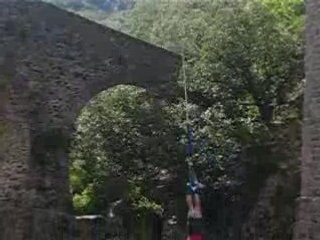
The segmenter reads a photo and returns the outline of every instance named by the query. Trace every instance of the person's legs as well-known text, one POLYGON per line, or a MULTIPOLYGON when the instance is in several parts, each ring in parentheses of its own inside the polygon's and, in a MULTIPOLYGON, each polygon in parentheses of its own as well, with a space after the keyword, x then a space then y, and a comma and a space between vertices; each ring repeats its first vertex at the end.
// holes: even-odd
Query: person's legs
POLYGON ((202 218, 202 211, 200 195, 199 194, 201 186, 198 185, 201 185, 203 186, 198 180, 194 170, 191 166, 189 169, 189 181, 187 184, 187 189, 186 200, 188 208, 189 209, 188 216, 194 218, 202 218))
POLYGON ((193 197, 193 202, 194 210, 195 218, 202 218, 202 209, 200 195, 198 194, 194 194, 193 197))
POLYGON ((194 203, 193 196, 192 194, 187 194, 186 197, 186 201, 188 209, 188 212, 187 217, 190 218, 194 217, 195 215, 194 203))
POLYGON ((188 215, 189 235, 189 239, 191 240, 196 239, 198 240, 203 239, 202 232, 202 209, 200 195, 200 191, 204 186, 203 184, 199 183, 199 182, 195 173, 195 172, 191 166, 189 169, 189 181, 187 184, 186 202, 188 207, 188 215))
POLYGON ((202 218, 202 209, 200 195, 198 194, 194 194, 193 199, 193 205, 196 212, 198 216, 198 218, 202 218))

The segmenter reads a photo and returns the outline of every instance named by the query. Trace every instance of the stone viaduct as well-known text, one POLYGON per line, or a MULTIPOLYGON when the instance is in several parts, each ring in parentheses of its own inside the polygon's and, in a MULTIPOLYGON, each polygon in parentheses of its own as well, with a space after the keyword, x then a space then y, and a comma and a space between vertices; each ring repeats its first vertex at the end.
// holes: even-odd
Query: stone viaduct
POLYGON ((295 230, 294 235, 294 240, 311 240, 320 239, 320 1, 318 0, 305 0, 307 13, 306 28, 306 45, 305 66, 306 78, 307 82, 304 97, 304 113, 303 136, 302 159, 301 175, 302 179, 301 186, 301 193, 298 201, 298 205, 295 230))
POLYGON ((175 54, 99 25, 45 3, 9 0, 0 2, 0 240, 59 240, 69 239, 69 222, 73 222, 71 200, 68 183, 68 143, 74 132, 74 123, 80 111, 90 99, 103 90, 119 84, 129 84, 142 87, 150 91, 157 97, 163 98, 174 97, 177 89, 176 84, 177 71, 180 64, 180 58, 175 54))

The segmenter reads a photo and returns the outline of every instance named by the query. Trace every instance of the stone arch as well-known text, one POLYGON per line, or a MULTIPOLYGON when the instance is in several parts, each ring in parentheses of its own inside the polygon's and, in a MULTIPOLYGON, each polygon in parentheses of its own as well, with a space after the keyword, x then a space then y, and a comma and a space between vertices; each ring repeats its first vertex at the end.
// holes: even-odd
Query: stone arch
POLYGON ((0 193, 0 229, 7 229, 0 232, 0 239, 15 240, 30 239, 67 239, 67 230, 60 230, 60 236, 56 230, 64 227, 62 221, 68 222, 70 217, 67 213, 71 211, 67 179, 67 154, 66 145, 69 137, 73 130, 73 124, 80 110, 93 96, 106 89, 119 84, 129 84, 142 87, 162 98, 175 97, 176 87, 175 80, 180 60, 177 55, 110 29, 101 26, 48 4, 37 2, 9 1, 0 3, 0 155, 1 168, 0 173, 1 188, 0 193), (37 223, 37 234, 32 229, 31 222, 37 223), (40 234, 48 234, 45 238, 40 234))

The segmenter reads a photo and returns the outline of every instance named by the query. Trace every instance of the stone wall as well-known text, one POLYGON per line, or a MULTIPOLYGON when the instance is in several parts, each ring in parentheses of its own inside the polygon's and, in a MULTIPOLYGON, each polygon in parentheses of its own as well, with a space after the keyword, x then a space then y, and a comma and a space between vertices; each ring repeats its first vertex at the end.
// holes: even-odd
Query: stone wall
POLYGON ((80 216, 76 217, 76 234, 75 239, 78 240, 106 240, 106 232, 109 227, 106 223, 106 219, 101 216, 97 215, 89 215, 87 216, 80 216))
POLYGON ((66 215, 72 211, 68 180, 68 145, 74 131, 74 122, 83 106, 98 93, 110 87, 120 84, 131 84, 145 88, 161 98, 174 97, 176 90, 175 78, 180 60, 176 55, 123 34, 101 26, 45 3, 18 1, 0 1, 0 177, 0 240, 57 239, 67 239, 67 230, 55 222, 68 222, 72 220, 66 215), (48 237, 40 236, 49 233, 48 237))
POLYGON ((320 148, 320 98, 320 25, 320 0, 306 0, 307 12, 306 37, 306 50, 305 65, 307 82, 305 91, 304 114, 302 163, 302 172, 301 195, 298 201, 299 207, 297 213, 297 219, 294 239, 299 240, 304 240, 319 239, 320 235, 320 148))

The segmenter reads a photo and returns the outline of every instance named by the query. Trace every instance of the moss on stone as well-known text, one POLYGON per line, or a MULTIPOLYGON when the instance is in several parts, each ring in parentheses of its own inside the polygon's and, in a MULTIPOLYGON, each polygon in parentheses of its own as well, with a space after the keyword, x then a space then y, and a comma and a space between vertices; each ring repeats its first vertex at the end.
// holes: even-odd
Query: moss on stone
POLYGON ((1 120, 0 121, 0 136, 1 136, 5 133, 7 125, 5 121, 1 120))

